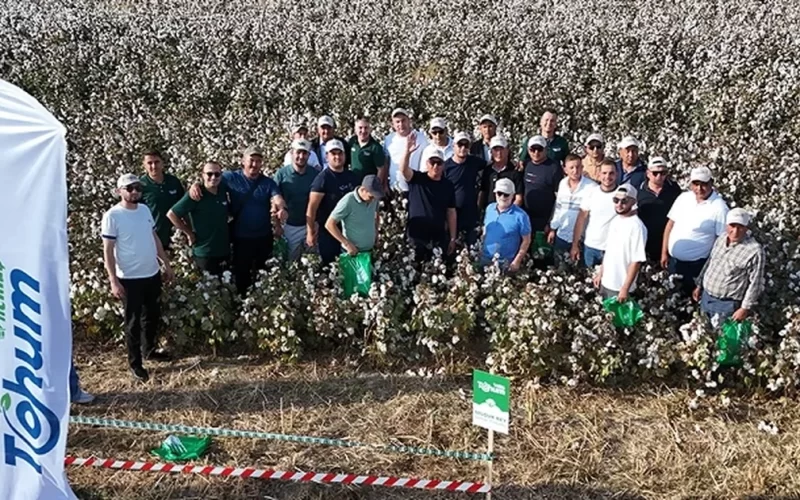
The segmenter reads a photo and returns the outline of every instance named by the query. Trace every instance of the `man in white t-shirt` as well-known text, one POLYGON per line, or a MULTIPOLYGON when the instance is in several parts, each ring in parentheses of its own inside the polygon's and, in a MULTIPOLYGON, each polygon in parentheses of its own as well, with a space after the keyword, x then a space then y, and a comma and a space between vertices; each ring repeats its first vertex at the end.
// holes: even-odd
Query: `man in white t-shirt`
POLYGON ((429 133, 432 140, 423 150, 420 160, 420 171, 424 172, 427 171, 427 161, 434 152, 438 149, 442 154, 445 161, 454 156, 454 146, 452 138, 448 135, 448 126, 446 121, 442 118, 437 117, 431 120, 429 127, 429 133))
MULTIPOLYGON (((292 142, 302 140, 308 140, 309 131, 307 126, 303 124, 293 126, 291 137, 292 142)), ((306 164, 316 169, 320 169, 320 163, 316 153, 312 150, 310 150, 308 160, 306 164)), ((291 147, 285 155, 282 166, 293 165, 294 161, 293 156, 293 150, 291 147)))
POLYGON ((563 168, 565 176, 559 183, 554 211, 549 225, 548 242, 558 254, 568 254, 571 249, 575 225, 580 212, 580 207, 583 200, 597 185, 594 181, 584 176, 581 158, 573 154, 568 154, 565 159, 563 168))
POLYGON ((398 107, 392 113, 392 124, 394 131, 386 136, 384 143, 384 150, 386 154, 386 162, 388 167, 379 171, 385 192, 389 194, 389 189, 394 188, 403 192, 407 192, 409 188, 407 182, 400 173, 400 163, 405 155, 407 139, 411 134, 415 135, 417 147, 409 159, 409 166, 412 170, 419 171, 422 152, 428 144, 427 136, 420 130, 413 130, 411 124, 411 115, 409 111, 398 107))
POLYGON ((600 168, 600 185, 592 188, 581 201, 580 210, 575 225, 570 253, 571 259, 578 261, 581 254, 581 239, 585 236, 583 240, 583 260, 586 267, 593 267, 601 264, 606 245, 609 224, 616 215, 613 202, 614 192, 617 181, 617 170, 613 161, 607 159, 602 162, 600 168))
POLYGON ((155 231, 155 225, 149 209, 141 204, 142 186, 140 179, 132 174, 125 174, 118 179, 117 188, 121 201, 105 213, 102 219, 101 232, 105 265, 113 296, 124 301, 124 325, 130 370, 133 376, 144 383, 150 378, 143 366, 142 358, 157 361, 168 361, 170 356, 157 348, 156 337, 160 320, 159 299, 162 284, 160 273, 159 258, 164 266, 165 279, 168 283, 174 276, 169 260, 155 231))
POLYGON ((618 302, 625 302, 628 298, 630 293, 636 289, 636 279, 642 263, 646 261, 645 247, 647 236, 646 228, 636 213, 637 190, 629 184, 624 184, 615 190, 613 199, 616 215, 609 224, 609 233, 614 235, 607 243, 602 263, 594 277, 594 285, 600 287, 603 298, 616 297, 618 302))
POLYGON ((682 291, 689 297, 694 289, 694 281, 701 271, 717 238, 726 233, 726 219, 729 208, 722 198, 713 188, 713 178, 709 167, 699 167, 693 169, 690 174, 691 190, 678 196, 668 214, 668 219, 664 232, 662 247, 661 265, 671 273, 682 276, 682 291))

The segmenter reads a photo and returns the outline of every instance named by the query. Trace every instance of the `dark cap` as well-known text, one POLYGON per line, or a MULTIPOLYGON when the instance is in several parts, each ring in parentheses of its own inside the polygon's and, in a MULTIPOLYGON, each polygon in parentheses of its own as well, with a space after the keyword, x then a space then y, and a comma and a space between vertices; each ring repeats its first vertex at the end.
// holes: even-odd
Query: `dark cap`
POLYGON ((380 181, 376 175, 366 175, 363 179, 361 186, 369 192, 373 196, 377 199, 382 199, 384 195, 381 181, 380 181))

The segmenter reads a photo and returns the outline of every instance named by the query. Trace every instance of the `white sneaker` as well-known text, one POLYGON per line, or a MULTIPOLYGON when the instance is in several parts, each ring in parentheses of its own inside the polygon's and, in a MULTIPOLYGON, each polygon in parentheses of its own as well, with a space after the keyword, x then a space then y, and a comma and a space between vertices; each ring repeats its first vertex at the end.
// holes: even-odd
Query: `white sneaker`
POLYGON ((90 404, 95 400, 95 396, 89 393, 79 389, 78 393, 71 398, 71 402, 78 404, 90 404))

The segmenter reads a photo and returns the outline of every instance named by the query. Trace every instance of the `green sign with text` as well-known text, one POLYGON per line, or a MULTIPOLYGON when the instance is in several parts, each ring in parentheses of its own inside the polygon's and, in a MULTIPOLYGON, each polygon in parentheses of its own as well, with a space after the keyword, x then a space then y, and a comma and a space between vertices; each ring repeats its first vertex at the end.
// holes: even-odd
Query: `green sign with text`
POLYGON ((473 370, 473 425, 478 426, 501 433, 508 434, 510 417, 510 379, 479 370, 473 370))

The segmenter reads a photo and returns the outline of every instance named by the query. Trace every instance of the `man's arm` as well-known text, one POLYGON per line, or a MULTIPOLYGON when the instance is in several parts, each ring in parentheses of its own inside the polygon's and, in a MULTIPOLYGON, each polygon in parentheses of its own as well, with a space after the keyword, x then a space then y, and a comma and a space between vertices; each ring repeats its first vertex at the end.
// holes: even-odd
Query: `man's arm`
POLYGON ((417 149, 416 138, 416 134, 412 132, 409 136, 407 140, 405 153, 401 159, 399 168, 400 174, 407 182, 410 181, 413 176, 414 172, 409 165, 412 154, 417 149))
POLYGON ((626 278, 619 292, 618 297, 618 302, 623 302, 628 299, 629 294, 629 290, 637 276, 641 266, 641 262, 634 262, 629 265, 627 271, 626 278))
MULTIPOLYGON (((573 240, 572 242, 571 253, 579 254, 580 242, 583 237, 587 220, 589 216, 589 212, 581 209, 576 219, 573 235, 573 240)), ((577 260, 577 257, 573 256, 573 259, 577 260)))
POLYGON ((170 263, 169 258, 161 243, 160 239, 154 229, 153 234, 155 241, 156 246, 158 259, 163 263, 164 267, 165 279, 168 283, 172 281, 174 277, 174 273, 171 267, 170 263))
POLYGON ((668 267, 669 255, 668 248, 669 238, 672 230, 674 226, 674 221, 669 218, 665 227, 663 236, 661 254, 661 263, 662 267, 666 269, 668 267))
POLYGON ((111 287, 111 292, 114 297, 121 299, 126 295, 119 279, 116 274, 116 263, 114 251, 116 239, 103 237, 103 250, 105 267, 111 287))
POLYGON ((317 240, 317 231, 316 218, 318 209, 321 202, 325 195, 319 192, 311 192, 309 198, 306 214, 307 240, 307 246, 311 247, 315 245, 317 240))
POLYGON ((194 232, 190 226, 180 217, 171 209, 167 212, 167 217, 175 227, 184 233, 187 237, 190 246, 193 246, 196 240, 196 236, 194 232))
POLYGON ((452 254, 455 249, 455 242, 457 235, 457 213, 456 208, 452 207, 447 209, 447 223, 449 236, 450 240, 448 246, 448 254, 452 254))
POLYGON ((763 249, 758 252, 753 260, 748 267, 749 271, 748 276, 749 283, 742 302, 741 308, 749 312, 757 303, 759 297, 763 292, 765 288, 764 281, 764 271, 765 261, 763 249))
POLYGON ((349 255, 354 256, 358 254, 358 249, 352 242, 345 238, 342 232, 337 225, 339 221, 334 218, 333 214, 326 220, 325 227, 329 233, 346 248, 349 255))

